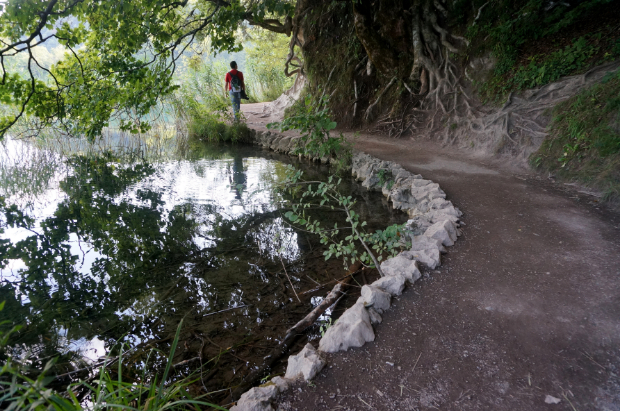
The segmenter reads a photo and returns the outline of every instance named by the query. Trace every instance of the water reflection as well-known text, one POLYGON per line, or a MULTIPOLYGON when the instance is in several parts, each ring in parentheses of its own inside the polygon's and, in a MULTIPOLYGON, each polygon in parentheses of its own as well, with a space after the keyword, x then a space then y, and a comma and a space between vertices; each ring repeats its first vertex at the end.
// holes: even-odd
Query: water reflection
MULTIPOLYGON (((185 320, 176 362, 198 358, 210 371, 219 370, 202 385, 210 390, 234 384, 269 348, 269 344, 310 310, 312 297, 326 294, 324 288, 304 294, 302 303, 297 302, 291 283, 298 292, 314 289, 342 274, 341 262, 324 262, 318 240, 286 224, 280 214, 284 198, 274 187, 285 175, 285 158, 246 147, 224 148, 216 156, 149 163, 145 161, 124 161, 110 152, 93 155, 73 155, 64 162, 54 160, 44 189, 33 190, 27 199, 28 207, 2 183, 0 188, 7 201, 3 204, 0 300, 7 303, 0 315, 9 320, 3 329, 19 323, 25 325, 11 340, 12 355, 23 355, 28 351, 35 366, 40 366, 51 356, 61 356, 58 373, 78 367, 84 357, 92 360, 112 349, 121 340, 135 348, 129 362, 143 362, 145 350, 154 346, 166 352, 179 322, 185 320), (286 265, 291 284, 286 280, 282 264, 286 265), (234 354, 222 356, 231 347, 237 347, 234 354)), ((367 193, 359 191, 361 214, 379 227, 402 221, 404 217, 390 212, 367 193)), ((325 171, 314 165, 301 165, 312 178, 323 178, 325 171)), ((178 372, 188 372, 201 364, 192 363, 178 372)), ((329 213, 321 217, 328 223, 337 216, 329 213)), ((355 184, 344 187, 356 194, 355 184)))

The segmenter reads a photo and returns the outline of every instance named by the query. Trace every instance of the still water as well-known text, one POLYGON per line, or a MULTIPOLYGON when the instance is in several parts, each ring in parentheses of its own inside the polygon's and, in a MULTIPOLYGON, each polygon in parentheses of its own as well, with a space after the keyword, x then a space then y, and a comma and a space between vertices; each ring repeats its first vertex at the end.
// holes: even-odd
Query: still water
MULTIPOLYGON (((188 374, 200 368, 203 374, 198 388, 202 393, 222 390, 237 384, 245 373, 255 367, 291 326, 306 315, 344 274, 342 261, 324 261, 318 238, 291 225, 284 219, 288 197, 277 187, 284 179, 289 163, 303 170, 308 180, 327 179, 328 168, 248 146, 203 146, 196 142, 185 155, 174 158, 154 158, 100 150, 88 154, 62 151, 11 140, 5 142, 0 159, 0 194, 6 199, 0 215, 3 232, 0 236, 0 301, 7 301, 0 320, 9 320, 2 330, 17 324, 24 327, 12 337, 6 354, 26 358, 35 366, 42 366, 49 358, 61 356, 54 372, 67 380, 83 377, 84 370, 68 374, 105 356, 117 356, 122 341, 129 351, 124 358, 128 372, 148 360, 152 371, 162 367, 179 324, 183 320, 177 352, 174 358, 177 373, 188 374)), ((381 195, 369 193, 347 177, 341 188, 358 199, 357 209, 371 230, 406 221, 406 215, 390 210, 381 195)), ((317 216, 326 225, 344 221, 339 212, 324 212, 317 216)), ((306 338, 319 338, 318 325, 306 338)), ((348 301, 344 300, 336 311, 344 309, 348 301)))

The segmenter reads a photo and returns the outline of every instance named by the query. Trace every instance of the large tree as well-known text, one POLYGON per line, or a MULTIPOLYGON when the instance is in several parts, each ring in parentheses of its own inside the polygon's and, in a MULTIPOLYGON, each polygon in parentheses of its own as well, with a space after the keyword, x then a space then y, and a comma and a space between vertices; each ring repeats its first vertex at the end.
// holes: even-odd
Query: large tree
MULTIPOLYGON (((290 36, 290 51, 285 69, 287 76, 306 71, 324 89, 330 81, 344 85, 334 99, 347 106, 341 114, 355 121, 372 122, 377 111, 390 110, 383 102, 397 100, 397 89, 406 90, 411 107, 425 112, 427 124, 446 123, 446 115, 454 124, 477 115, 470 105, 471 90, 467 88, 465 67, 472 52, 491 49, 499 59, 505 71, 516 63, 515 53, 524 42, 545 36, 584 19, 593 8, 611 4, 615 0, 578 0, 567 2, 548 0, 221 0, 8 0, 3 6, 0 0, 0 103, 12 107, 13 111, 0 116, 0 138, 24 116, 34 120, 35 128, 50 126, 60 127, 70 134, 95 138, 112 119, 118 119, 123 129, 143 129, 149 126, 140 120, 161 98, 174 90, 173 75, 179 57, 191 48, 194 41, 209 38, 214 51, 240 49, 234 33, 240 25, 255 25, 290 36), (56 40, 68 50, 64 58, 50 69, 39 63, 35 47, 56 40), (9 69, 9 59, 24 55, 26 68, 21 74, 9 69), (47 73, 45 82, 37 77, 36 71, 47 73), (473 50, 464 34, 478 43, 473 50), (434 113, 441 113, 443 120, 436 123, 434 113), (322 74, 320 66, 330 65, 322 74)), ((510 127, 507 119, 502 127, 504 135, 510 127)))

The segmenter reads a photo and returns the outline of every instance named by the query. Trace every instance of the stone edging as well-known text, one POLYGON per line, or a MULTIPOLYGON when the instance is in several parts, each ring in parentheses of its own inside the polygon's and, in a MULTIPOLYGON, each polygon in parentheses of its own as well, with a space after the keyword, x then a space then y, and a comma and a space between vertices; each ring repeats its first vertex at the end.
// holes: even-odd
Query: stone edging
MULTIPOLYGON (((407 212, 410 218, 406 225, 411 231, 412 248, 380 263, 385 276, 370 284, 362 287, 361 295, 355 304, 344 312, 334 325, 329 328, 321 339, 317 351, 309 342, 299 354, 289 356, 285 377, 273 377, 269 382, 244 393, 231 411, 274 411, 272 404, 279 394, 287 390, 294 381, 302 379, 308 381, 314 378, 327 364, 323 354, 344 351, 351 347, 361 347, 367 342, 374 341, 375 335, 372 325, 382 322, 381 314, 390 307, 392 297, 401 294, 406 283, 412 285, 421 277, 418 262, 432 269, 440 265, 442 253, 446 252, 446 247, 452 246, 460 234, 459 219, 462 214, 446 197, 438 184, 407 171, 401 166, 393 162, 380 160, 364 153, 355 153, 352 160, 352 173, 368 190, 381 191, 392 203, 394 208, 407 212)), ((300 137, 290 137, 267 131, 251 130, 254 143, 278 152, 293 155, 300 137)), ((329 158, 315 159, 325 163, 331 162, 329 158)))

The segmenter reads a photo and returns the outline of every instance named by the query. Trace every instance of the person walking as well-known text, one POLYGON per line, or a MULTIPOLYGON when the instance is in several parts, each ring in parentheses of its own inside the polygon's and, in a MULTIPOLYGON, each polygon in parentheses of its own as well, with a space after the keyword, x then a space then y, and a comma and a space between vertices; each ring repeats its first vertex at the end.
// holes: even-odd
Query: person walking
POLYGON ((242 72, 237 70, 237 63, 233 60, 230 64, 231 70, 226 74, 225 79, 225 89, 230 97, 232 103, 234 119, 237 120, 239 119, 239 115, 241 99, 241 92, 245 90, 245 86, 243 74, 242 72))

